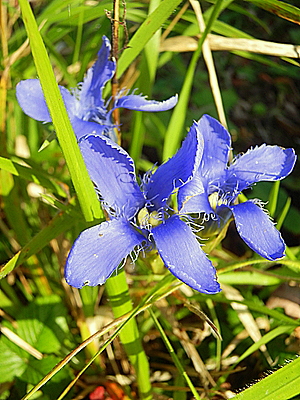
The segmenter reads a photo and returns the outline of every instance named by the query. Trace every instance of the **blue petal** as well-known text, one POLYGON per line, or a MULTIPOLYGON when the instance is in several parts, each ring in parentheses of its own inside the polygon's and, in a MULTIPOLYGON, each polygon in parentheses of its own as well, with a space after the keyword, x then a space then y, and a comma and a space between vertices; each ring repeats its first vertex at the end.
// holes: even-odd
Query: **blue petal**
POLYGON ((117 99, 114 105, 113 109, 120 108, 124 108, 132 110, 153 112, 164 111, 168 110, 172 108, 176 105, 178 100, 178 96, 176 95, 172 97, 167 100, 163 101, 148 100, 145 96, 132 94, 130 95, 124 96, 117 99))
POLYGON ((165 205, 168 199, 174 190, 182 186, 192 179, 198 168, 202 154, 203 148, 203 143, 196 123, 194 123, 189 132, 181 147, 173 157, 159 167, 149 179, 144 186, 145 193, 147 198, 151 203, 157 209, 165 205))
POLYGON ((179 279, 194 289, 200 292, 210 294, 214 294, 220 291, 220 286, 216 279, 216 272, 211 262, 202 250, 199 243, 193 233, 190 227, 184 222, 180 220, 178 216, 172 216, 160 225, 152 229, 152 231, 156 246, 161 257, 167 268, 179 279))
MULTIPOLYGON (((21 107, 25 114, 36 120, 46 122, 50 122, 52 121, 44 96, 39 79, 28 79, 18 83, 16 89, 16 93, 17 99, 21 107)), ((70 118, 72 118, 74 108, 76 100, 65 87, 59 86, 60 91, 62 96, 70 118)))
POLYGON ((104 283, 118 267, 121 262, 136 246, 141 244, 145 238, 133 229, 129 223, 123 219, 115 219, 89 228, 82 232, 74 243, 66 262, 65 273, 65 277, 68 284, 77 288, 82 288, 84 285, 93 286, 104 283))
POLYGON ((179 189, 178 194, 178 209, 181 214, 188 213, 197 213, 214 214, 214 211, 211 206, 208 197, 208 185, 205 180, 205 187, 201 176, 199 170, 198 170, 193 179, 181 188, 179 189))
POLYGON ((111 137, 113 134, 113 126, 106 125, 102 125, 98 123, 90 121, 85 121, 75 116, 74 115, 71 121, 77 140, 81 139, 84 136, 91 134, 99 136, 99 135, 103 135, 111 137))
POLYGON ((104 201, 104 206, 107 206, 107 212, 112 213, 112 208, 117 216, 122 215, 130 219, 135 215, 138 210, 143 207, 145 200, 143 195, 137 183, 135 173, 134 162, 126 152, 119 146, 108 138, 101 136, 88 135, 81 140, 79 145, 90 176, 92 180, 96 185, 104 201))
POLYGON ((231 139, 229 134, 225 128, 215 119, 208 115, 204 115, 197 124, 204 141, 204 146, 203 153, 198 172, 193 179, 179 190, 178 197, 178 207, 181 213, 204 213, 209 214, 214 213, 210 205, 208 197, 213 186, 216 190, 223 185, 226 174, 227 165, 231 143, 231 139))
POLYGON ((227 166, 231 144, 231 137, 227 130, 215 119, 208 115, 204 115, 198 122, 198 126, 204 140, 204 148, 203 155, 199 169, 202 177, 210 182, 221 179, 227 166))
POLYGON ((228 185, 241 191, 248 187, 255 182, 264 181, 274 181, 282 179, 288 175, 292 170, 296 160, 296 156, 294 150, 290 148, 286 149, 278 146, 272 146, 263 144, 259 147, 255 147, 254 149, 250 149, 244 154, 238 157, 228 169, 228 174, 227 181, 228 185))
POLYGON ((93 66, 87 71, 87 74, 81 86, 80 98, 80 102, 84 108, 94 108, 98 107, 103 108, 104 106, 104 101, 102 98, 102 92, 105 85, 113 76, 115 72, 116 67, 116 63, 110 60, 110 55, 111 47, 109 39, 104 35, 102 38, 102 45, 98 53, 97 59, 93 66))
POLYGON ((39 80, 37 79, 28 79, 19 82, 16 87, 16 95, 18 102, 25 114, 39 121, 47 122, 51 122, 51 117, 48 110, 39 80))
POLYGON ((230 207, 233 213, 237 230, 241 237, 247 244, 250 248, 263 257, 269 260, 275 260, 284 256, 285 245, 280 233, 276 228, 264 210, 251 201, 246 201, 246 202, 230 207))

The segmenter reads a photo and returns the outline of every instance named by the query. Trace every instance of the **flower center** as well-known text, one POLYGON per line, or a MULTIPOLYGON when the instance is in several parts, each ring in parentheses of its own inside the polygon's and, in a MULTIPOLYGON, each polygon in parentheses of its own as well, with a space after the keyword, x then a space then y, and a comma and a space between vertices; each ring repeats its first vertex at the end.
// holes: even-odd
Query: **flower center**
POLYGON ((219 196, 218 192, 211 193, 208 197, 209 202, 213 210, 216 210, 217 206, 219 206, 223 204, 222 200, 219 196))
POLYGON ((137 216, 137 220, 141 228, 149 229, 148 230, 161 224, 163 220, 162 215, 161 213, 157 211, 152 211, 150 214, 146 206, 139 211, 139 212, 137 216))

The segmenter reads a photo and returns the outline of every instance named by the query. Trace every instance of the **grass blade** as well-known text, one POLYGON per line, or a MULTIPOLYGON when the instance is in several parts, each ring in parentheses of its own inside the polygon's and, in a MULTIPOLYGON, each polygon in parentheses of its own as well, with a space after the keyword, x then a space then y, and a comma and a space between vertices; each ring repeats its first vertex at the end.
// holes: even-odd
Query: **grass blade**
POLYGON ((300 393, 300 357, 293 361, 257 383, 234 397, 235 400, 275 400, 284 400, 293 398, 300 393))

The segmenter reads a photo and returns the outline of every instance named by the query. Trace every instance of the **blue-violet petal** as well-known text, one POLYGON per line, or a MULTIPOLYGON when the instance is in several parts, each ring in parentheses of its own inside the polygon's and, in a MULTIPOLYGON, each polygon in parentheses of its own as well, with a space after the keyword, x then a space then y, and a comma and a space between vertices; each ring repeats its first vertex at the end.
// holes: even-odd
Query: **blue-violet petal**
POLYGON ((227 166, 231 144, 231 138, 229 132, 215 119, 208 115, 204 115, 198 122, 198 126, 204 140, 204 150, 200 166, 201 174, 203 181, 207 181, 211 182, 215 179, 220 180, 227 166))
POLYGON ((273 222, 272 222, 267 214, 262 208, 250 201, 247 201, 230 207, 234 217, 237 230, 242 239, 243 239, 250 248, 263 257, 269 260, 275 260, 284 256, 285 245, 280 233, 275 227, 273 222))
POLYGON ((123 216, 129 219, 133 217, 139 209, 143 207, 145 200, 136 180, 134 162, 125 150, 108 138, 101 136, 88 135, 80 140, 79 145, 90 176, 100 193, 104 206, 108 212, 113 216, 123 216))
POLYGON ((85 107, 89 106, 93 108, 97 107, 102 108, 104 107, 104 100, 102 99, 102 95, 103 89, 105 85, 113 76, 115 72, 116 67, 116 63, 110 59, 111 44, 109 40, 106 36, 102 36, 102 45, 98 53, 97 60, 93 65, 87 72, 87 74, 81 86, 80 99, 80 103, 84 104, 85 107))
MULTIPOLYGON (((16 93, 17 99, 24 113, 32 118, 46 123, 52 121, 45 99, 39 79, 28 79, 18 82, 16 89, 16 93)), ((59 86, 60 91, 65 105, 70 118, 72 118, 72 114, 75 107, 75 99, 65 87, 59 86)))
POLYGON ((203 150, 203 142, 198 129, 197 123, 194 123, 191 128, 181 147, 173 157, 163 164, 150 176, 148 181, 144 186, 145 193, 147 198, 156 210, 165 205, 168 199, 175 189, 179 188, 192 179, 198 169, 203 150))
POLYGON ((278 146, 273 146, 264 144, 260 146, 250 149, 244 154, 236 158, 228 169, 227 180, 228 187, 237 188, 240 192, 256 182, 263 181, 275 181, 285 178, 292 170, 296 160, 296 156, 294 150, 290 148, 286 149, 278 146))
POLYGON ((135 230, 132 227, 125 219, 115 219, 100 224, 87 229, 82 232, 74 243, 66 262, 65 273, 65 277, 68 284, 77 288, 82 288, 84 285, 93 286, 104 283, 117 268, 124 258, 137 246, 143 242, 144 237, 135 230))
POLYGON ((172 108, 176 105, 178 100, 178 96, 176 95, 164 101, 148 100, 145 96, 139 95, 132 94, 124 96, 117 99, 114 105, 113 109, 118 108, 124 108, 132 110, 153 112, 164 111, 168 110, 172 108))
POLYGON ((154 240, 160 255, 163 261, 172 274, 185 283, 194 289, 200 292, 210 294, 214 294, 220 292, 220 286, 216 279, 216 272, 211 262, 206 256, 191 229, 185 222, 181 221, 178 216, 174 215, 152 230, 154 240))
POLYGON ((214 214, 214 210, 213 210, 209 201, 208 194, 208 186, 206 181, 204 186, 202 178, 198 170, 193 179, 185 185, 179 189, 178 194, 178 209, 181 214, 188 213, 196 213, 194 214, 204 213, 208 215, 210 214, 214 214))

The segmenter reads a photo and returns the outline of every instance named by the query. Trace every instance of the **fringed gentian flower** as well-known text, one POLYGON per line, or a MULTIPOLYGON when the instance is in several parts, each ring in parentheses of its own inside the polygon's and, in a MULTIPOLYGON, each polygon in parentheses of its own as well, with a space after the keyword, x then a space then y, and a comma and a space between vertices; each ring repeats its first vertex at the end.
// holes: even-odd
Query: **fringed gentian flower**
POLYGON ((293 149, 285 149, 278 146, 262 145, 249 150, 235 158, 229 166, 228 161, 231 144, 231 138, 226 129, 216 120, 205 114, 199 121, 199 128, 204 141, 204 147, 202 159, 198 170, 193 180, 179 190, 178 197, 179 209, 185 213, 198 214, 203 217, 203 221, 206 226, 214 225, 217 230, 221 229, 230 218, 234 218, 236 227, 239 234, 249 247, 261 256, 270 260, 274 260, 284 256, 285 244, 279 232, 275 227, 259 200, 250 200, 238 204, 237 196, 244 190, 259 181, 276 181, 284 178, 292 171, 297 157, 293 149))
POLYGON ((105 282, 118 267, 126 257, 136 251, 156 248, 165 265, 177 278, 198 291, 211 294, 219 292, 220 288, 216 278, 216 273, 211 261, 207 258, 189 224, 183 220, 184 216, 175 212, 170 207, 168 202, 172 193, 191 180, 199 165, 202 152, 202 140, 195 122, 177 154, 157 168, 156 172, 151 171, 143 177, 141 189, 137 183, 133 161, 125 151, 110 139, 103 136, 88 135, 80 140, 79 145, 91 178, 100 194, 100 198, 110 220, 84 230, 76 240, 69 254, 66 264, 65 273, 66 281, 72 286, 80 288, 84 285, 94 286, 105 282))
MULTIPOLYGON (((114 102, 112 109, 109 112, 107 108, 108 104, 102 98, 104 86, 114 75, 116 68, 116 63, 110 59, 110 53, 111 47, 109 39, 103 35, 102 47, 98 53, 98 57, 93 66, 89 69, 83 82, 70 92, 66 88, 59 86, 71 122, 77 139, 87 134, 105 135, 115 140, 114 125, 112 119, 112 111, 118 108, 124 108, 139 111, 152 111, 150 112, 164 111, 173 108, 177 102, 177 96, 174 96, 167 100, 160 102, 152 100, 147 100, 145 96, 131 94, 122 96, 124 91, 120 92, 114 102)), ((47 122, 51 122, 51 117, 38 79, 30 79, 19 82, 17 86, 16 91, 17 98, 20 105, 24 112, 29 116, 39 121, 47 122)))

